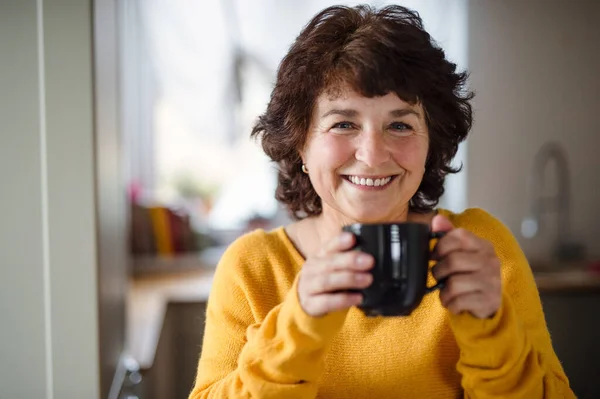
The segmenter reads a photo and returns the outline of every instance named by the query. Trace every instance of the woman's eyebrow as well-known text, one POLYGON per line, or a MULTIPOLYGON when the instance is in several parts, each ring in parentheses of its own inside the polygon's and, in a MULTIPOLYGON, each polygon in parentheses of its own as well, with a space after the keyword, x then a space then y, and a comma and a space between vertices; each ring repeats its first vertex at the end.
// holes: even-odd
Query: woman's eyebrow
POLYGON ((358 111, 351 109, 331 109, 323 114, 321 117, 323 118, 332 115, 340 115, 346 117, 353 117, 357 115, 358 111))
POLYGON ((412 114, 416 116, 420 119, 421 118, 421 114, 416 110, 412 108, 404 108, 402 109, 398 109, 390 111, 390 115, 394 117, 401 117, 412 114))
MULTIPOLYGON (((346 117, 353 117, 357 115, 358 111, 351 109, 331 109, 324 113, 321 117, 322 118, 332 115, 340 115, 346 117)), ((421 115, 416 109, 410 108, 396 109, 389 112, 390 116, 395 117, 402 117, 408 115, 415 115, 420 119, 421 115)))

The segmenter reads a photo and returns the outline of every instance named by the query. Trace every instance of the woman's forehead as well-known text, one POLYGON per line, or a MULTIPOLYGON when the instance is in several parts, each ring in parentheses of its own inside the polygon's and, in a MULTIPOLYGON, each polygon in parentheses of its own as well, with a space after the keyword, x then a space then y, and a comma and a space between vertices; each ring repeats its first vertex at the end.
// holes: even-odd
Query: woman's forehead
POLYGON ((385 104, 392 107, 421 109, 420 103, 412 104, 399 97, 395 92, 391 91, 381 96, 376 96, 368 97, 358 92, 349 86, 332 89, 324 90, 318 98, 316 104, 318 109, 322 110, 326 108, 339 107, 352 108, 354 107, 360 110, 360 108, 374 104, 385 104))

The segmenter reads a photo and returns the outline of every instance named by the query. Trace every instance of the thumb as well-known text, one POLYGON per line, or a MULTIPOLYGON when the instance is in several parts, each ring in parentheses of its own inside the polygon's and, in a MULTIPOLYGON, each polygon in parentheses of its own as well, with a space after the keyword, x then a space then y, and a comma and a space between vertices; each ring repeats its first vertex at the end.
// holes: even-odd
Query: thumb
POLYGON ((453 229, 454 227, 453 225, 448 218, 442 215, 436 215, 432 220, 431 224, 431 228, 432 232, 441 232, 439 231, 447 232, 453 229))

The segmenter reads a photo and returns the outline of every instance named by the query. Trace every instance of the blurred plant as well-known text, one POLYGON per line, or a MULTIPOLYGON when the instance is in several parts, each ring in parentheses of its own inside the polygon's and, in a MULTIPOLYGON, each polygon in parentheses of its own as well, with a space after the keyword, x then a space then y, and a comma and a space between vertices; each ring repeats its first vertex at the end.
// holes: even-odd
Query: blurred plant
POLYGON ((201 179, 195 174, 189 171, 181 171, 172 177, 172 185, 176 192, 183 198, 200 198, 203 200, 210 202, 218 192, 220 188, 218 184, 201 179))

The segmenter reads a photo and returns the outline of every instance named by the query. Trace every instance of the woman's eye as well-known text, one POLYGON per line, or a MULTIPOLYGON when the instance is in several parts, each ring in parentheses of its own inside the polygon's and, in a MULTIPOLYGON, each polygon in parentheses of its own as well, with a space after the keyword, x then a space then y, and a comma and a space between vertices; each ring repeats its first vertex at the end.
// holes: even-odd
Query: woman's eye
POLYGON ((332 128, 337 129, 349 129, 353 127, 352 123, 348 122, 341 122, 334 124, 332 128))
POLYGON ((405 131, 412 130, 412 127, 409 125, 405 123, 401 122, 395 122, 390 125, 390 126, 392 129, 400 131, 405 131))

